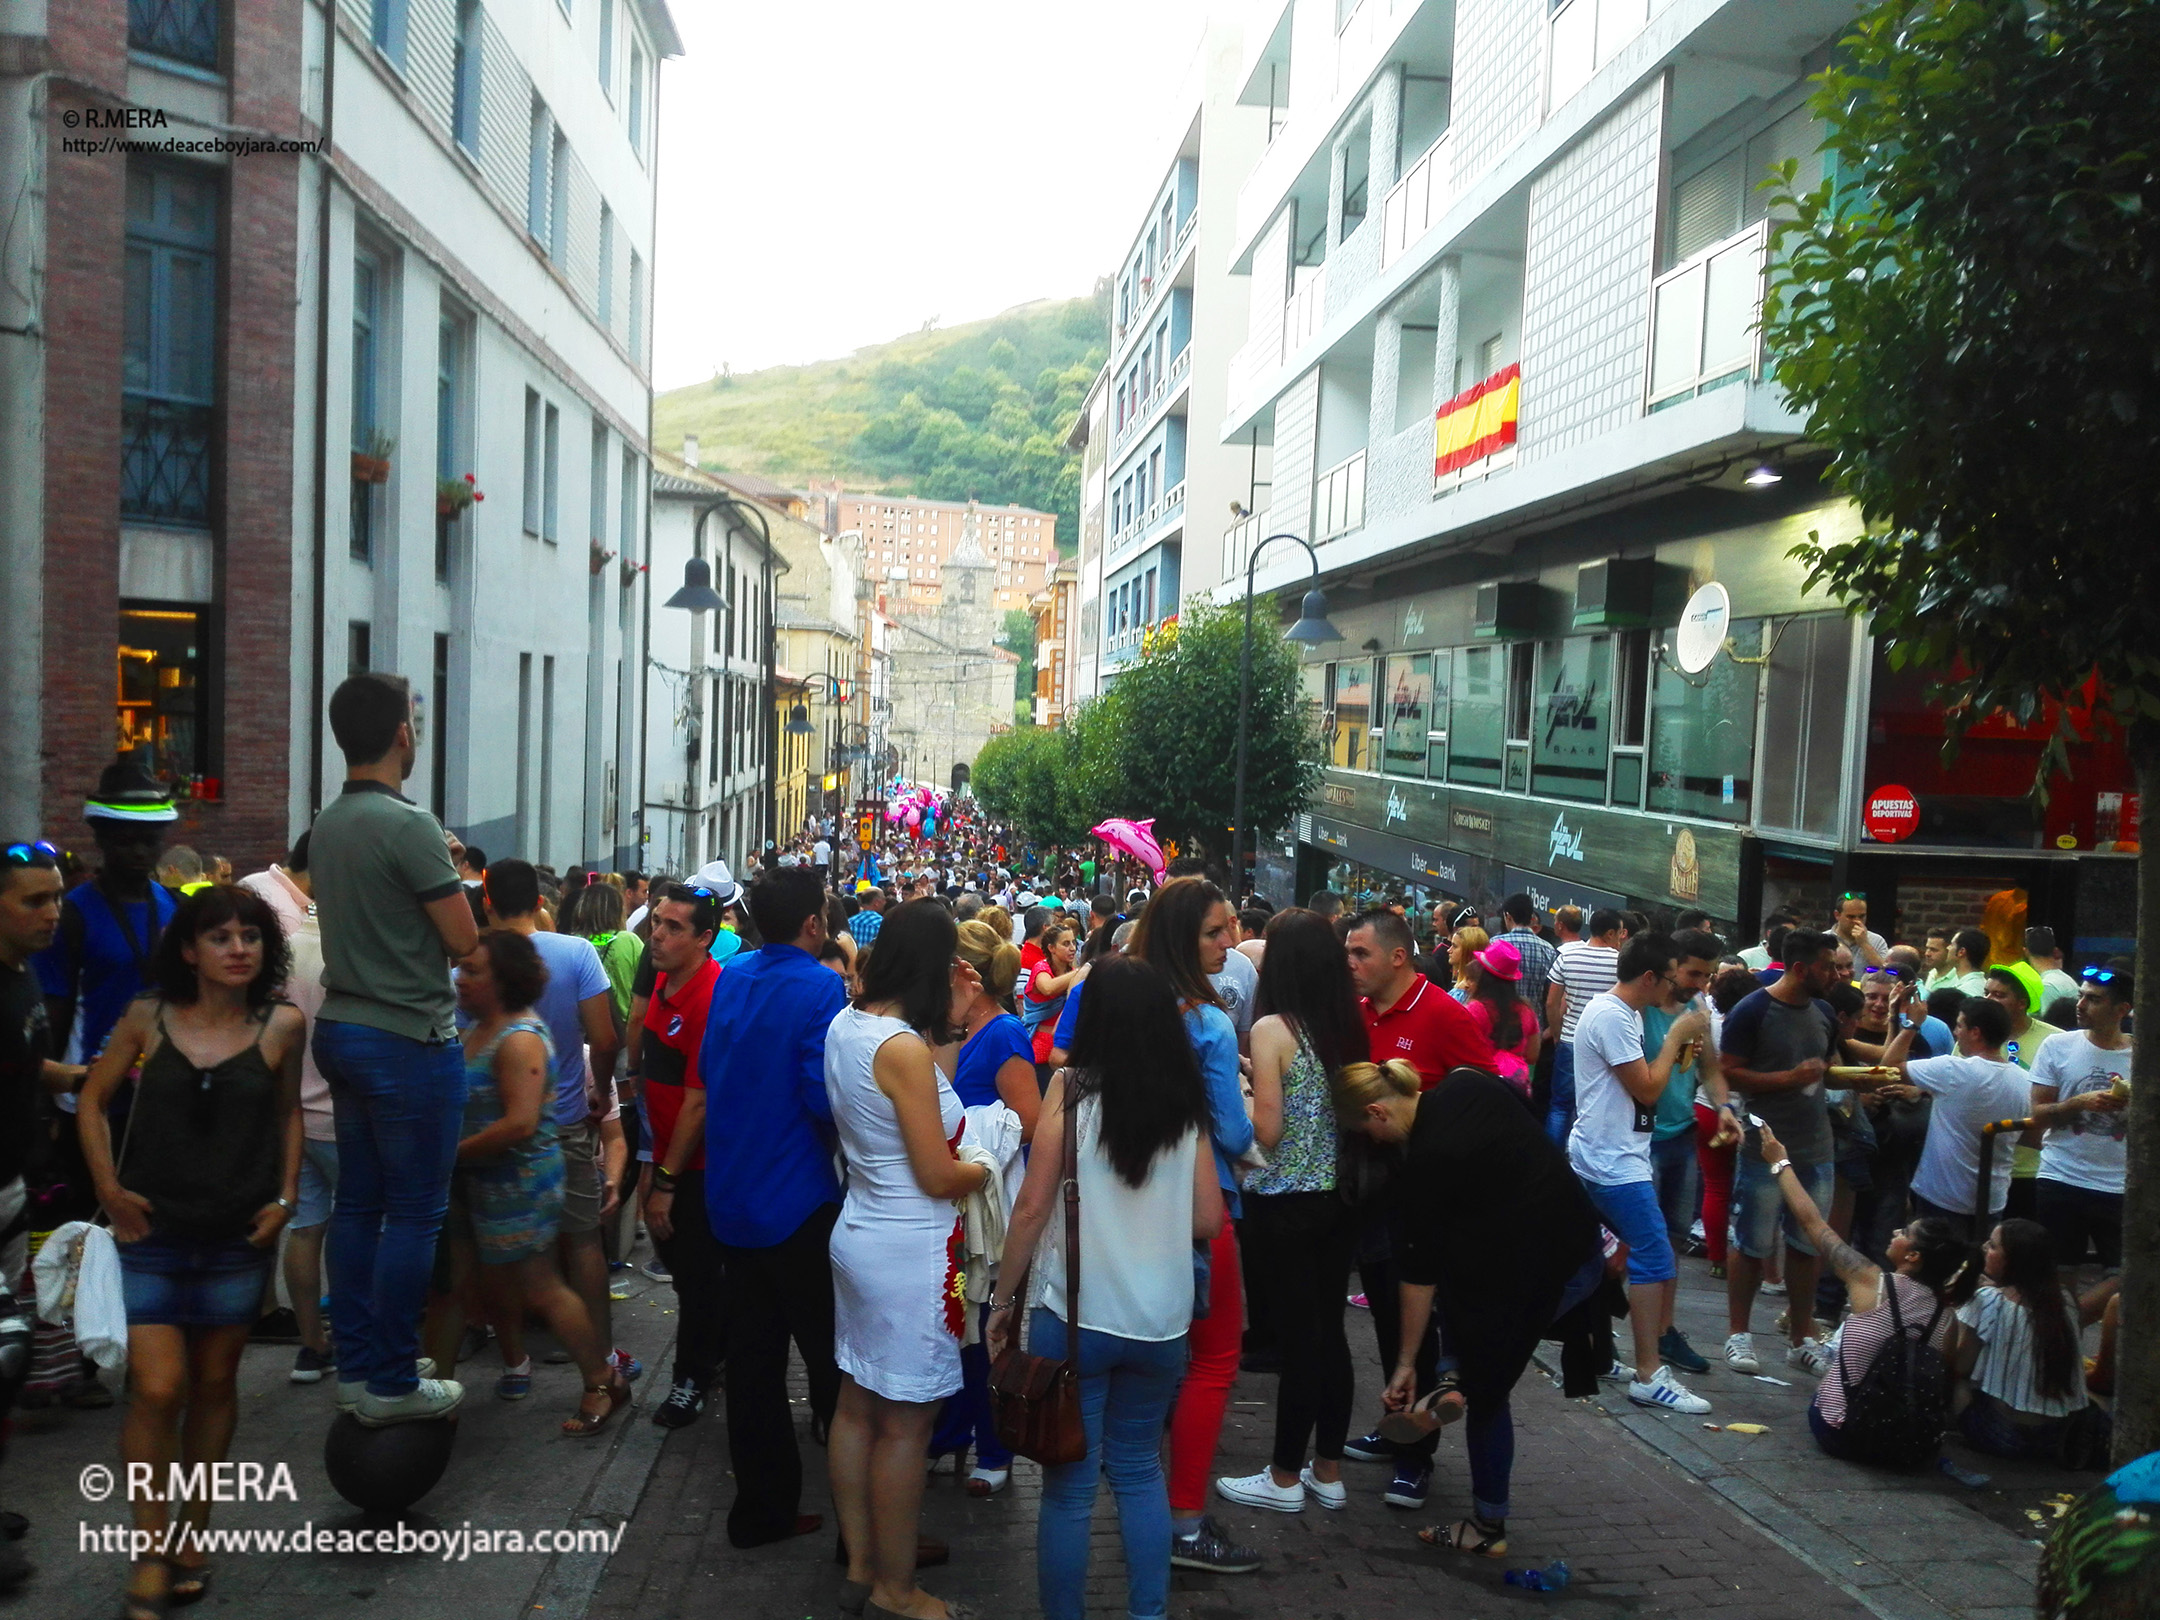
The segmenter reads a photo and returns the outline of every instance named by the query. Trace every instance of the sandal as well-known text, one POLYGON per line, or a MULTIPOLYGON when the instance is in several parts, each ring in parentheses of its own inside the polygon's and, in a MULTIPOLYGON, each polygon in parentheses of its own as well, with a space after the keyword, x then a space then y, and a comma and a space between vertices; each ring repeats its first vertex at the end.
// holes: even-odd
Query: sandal
POLYGON ((1494 1558, 1504 1557, 1508 1549, 1504 1526, 1491 1526, 1471 1517, 1448 1526, 1431 1526, 1417 1532, 1417 1538, 1424 1544, 1478 1556, 1494 1558))
POLYGON ((1461 1392, 1457 1373, 1449 1371, 1439 1375, 1435 1388, 1404 1411, 1382 1417, 1377 1431, 1382 1437, 1397 1444, 1413 1444, 1464 1416, 1467 1402, 1461 1392))
MULTIPOLYGON (((122 1620, 163 1620, 170 1603, 169 1589, 170 1571, 168 1567, 168 1588, 164 1591, 150 1595, 123 1590, 122 1620)), ((154 1559, 146 1560, 146 1565, 162 1561, 154 1559)))
POLYGON ((178 1564, 168 1560, 169 1580, 166 1602, 167 1608, 181 1608, 200 1602, 206 1597, 211 1579, 211 1567, 207 1562, 191 1566, 178 1564))
POLYGON ((615 1414, 630 1404, 631 1392, 628 1382, 617 1373, 612 1373, 606 1383, 585 1385, 585 1395, 602 1394, 609 1396, 608 1408, 599 1414, 590 1414, 581 1409, 562 1424, 562 1432, 573 1437, 589 1437, 600 1433, 615 1414))

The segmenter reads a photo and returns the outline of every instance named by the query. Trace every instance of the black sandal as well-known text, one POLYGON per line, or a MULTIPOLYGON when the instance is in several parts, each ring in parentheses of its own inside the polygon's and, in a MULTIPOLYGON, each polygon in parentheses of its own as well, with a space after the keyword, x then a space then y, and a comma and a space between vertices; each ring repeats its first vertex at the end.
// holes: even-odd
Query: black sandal
POLYGON ((1417 1538, 1424 1544, 1478 1556, 1493 1558, 1504 1557, 1508 1549, 1504 1525, 1492 1525, 1473 1517, 1445 1526, 1433 1525, 1417 1532, 1417 1538))
POLYGON ((1466 1399, 1460 1391, 1458 1374, 1451 1370, 1438 1375, 1434 1389, 1403 1411, 1389 1414, 1381 1419, 1377 1429, 1382 1437, 1399 1445, 1413 1444, 1463 1417, 1466 1411, 1466 1399))

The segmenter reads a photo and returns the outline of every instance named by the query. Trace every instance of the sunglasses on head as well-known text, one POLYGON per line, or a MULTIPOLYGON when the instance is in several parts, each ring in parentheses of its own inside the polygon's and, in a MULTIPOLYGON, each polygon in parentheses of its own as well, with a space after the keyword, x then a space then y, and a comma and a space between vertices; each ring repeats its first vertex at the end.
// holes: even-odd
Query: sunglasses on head
POLYGON ((2080 978, 2085 982, 2099 984, 2110 984, 2123 977, 2121 973, 2114 969, 2098 966, 2088 966, 2081 971, 2080 978))
POLYGON ((1899 964, 1884 964, 1864 967, 1864 976, 1885 976, 1903 981, 1910 977, 1909 970, 1899 964))
POLYGON ((1865 902, 1868 898, 1866 891, 1848 891, 1840 895, 1840 901, 1859 900, 1865 902))
POLYGON ((41 856, 57 865, 61 852, 49 842, 39 840, 30 842, 20 842, 7 845, 4 851, 5 860, 10 864, 28 866, 38 864, 41 856))

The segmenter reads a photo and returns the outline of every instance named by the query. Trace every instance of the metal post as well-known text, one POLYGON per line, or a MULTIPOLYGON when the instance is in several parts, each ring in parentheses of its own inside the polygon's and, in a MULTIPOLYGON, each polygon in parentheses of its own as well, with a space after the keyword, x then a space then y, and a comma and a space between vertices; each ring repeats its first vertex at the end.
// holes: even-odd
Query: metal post
MULTIPOLYGON (((1315 549, 1299 535, 1279 532, 1264 538, 1249 552, 1244 591, 1244 626, 1240 670, 1240 691, 1236 738, 1232 842, 1230 869, 1233 890, 1244 883, 1245 814, 1253 613, 1253 584, 1257 561, 1267 545, 1279 540, 1288 540, 1303 547, 1311 565, 1311 578, 1316 581, 1320 572, 1315 549)), ((1230 897, 1234 905, 1242 896, 1234 892, 1230 897)))

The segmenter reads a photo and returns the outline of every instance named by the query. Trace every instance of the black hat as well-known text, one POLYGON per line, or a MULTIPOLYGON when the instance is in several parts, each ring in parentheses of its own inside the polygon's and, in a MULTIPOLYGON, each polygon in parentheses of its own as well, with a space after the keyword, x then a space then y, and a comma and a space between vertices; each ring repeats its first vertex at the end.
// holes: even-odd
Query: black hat
POLYGON ((85 802, 85 820, 147 824, 170 823, 179 819, 169 796, 132 754, 122 754, 103 770, 94 795, 85 802))

